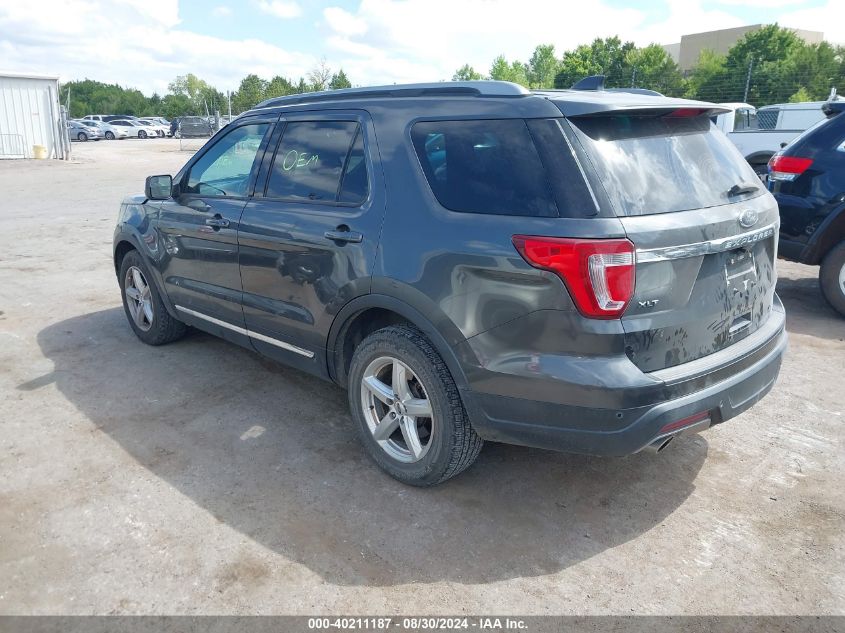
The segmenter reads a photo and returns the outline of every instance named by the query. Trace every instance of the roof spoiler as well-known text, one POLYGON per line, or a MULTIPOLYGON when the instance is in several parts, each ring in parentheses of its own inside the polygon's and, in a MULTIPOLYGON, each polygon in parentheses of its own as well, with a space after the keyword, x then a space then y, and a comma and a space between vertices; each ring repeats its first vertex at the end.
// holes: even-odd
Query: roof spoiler
POLYGON ((595 91, 604 90, 606 77, 605 75, 591 75, 580 80, 571 86, 571 90, 584 90, 595 91))

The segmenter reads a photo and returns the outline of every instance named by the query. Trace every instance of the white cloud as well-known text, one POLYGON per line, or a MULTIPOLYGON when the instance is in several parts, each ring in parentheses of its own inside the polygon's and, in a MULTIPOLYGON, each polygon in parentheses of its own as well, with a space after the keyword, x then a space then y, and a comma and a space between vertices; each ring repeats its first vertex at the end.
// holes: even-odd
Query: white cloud
MULTIPOLYGON (((745 7, 762 8, 770 9, 798 5, 806 4, 807 0, 717 0, 716 4, 745 7)), ((761 16, 761 22, 765 21, 761 16)))
POLYGON ((330 7, 323 10, 323 15, 330 29, 334 32, 348 36, 357 36, 365 34, 367 30, 367 22, 363 19, 355 16, 343 9, 338 7, 330 7))
POLYGON ((778 22, 782 26, 792 28, 819 31, 825 33, 826 39, 835 43, 845 44, 845 33, 841 31, 841 26, 845 21, 845 3, 840 0, 829 0, 826 4, 818 7, 801 9, 787 12, 780 16, 778 22))
POLYGON ((809 0, 724 0, 715 4, 712 0, 663 0, 667 15, 654 22, 644 10, 607 5, 604 0, 595 0, 578 11, 571 3, 534 0, 362 0, 354 11, 332 6, 324 10, 322 27, 327 34, 325 43, 356 83, 384 83, 408 81, 432 81, 450 78, 457 68, 466 62, 482 73, 488 72, 492 60, 501 53, 511 60, 528 61, 535 46, 541 43, 553 43, 558 53, 597 38, 618 35, 641 46, 652 43, 667 44, 680 41, 681 35, 747 25, 746 21, 736 15, 736 7, 754 4, 788 8, 760 15, 759 22, 778 22, 785 26, 823 31, 825 24, 841 24, 845 19, 845 1, 829 0, 826 6, 813 9, 800 9, 809 0))
POLYGON ((589 11, 574 11, 569 3, 551 3, 544 0, 522 0, 518 2, 494 2, 482 0, 363 0, 353 14, 335 6, 323 10, 324 28, 328 31, 327 46, 343 59, 342 64, 348 75, 358 83, 416 81, 434 81, 449 78, 460 65, 466 62, 485 74, 496 55, 527 60, 538 43, 553 43, 559 51, 598 37, 630 32, 643 23, 645 16, 640 10, 611 8, 599 2, 591 3, 589 11))
POLYGON ((25 3, 0 6, 0 70, 58 74, 63 81, 86 78, 138 88, 147 94, 166 92, 168 83, 178 75, 191 72, 221 89, 236 89, 240 80, 251 71, 268 78, 278 74, 294 77, 303 76, 316 60, 314 55, 288 50, 257 39, 226 39, 199 34, 179 28, 176 1, 152 0, 113 2, 106 0, 57 0, 48 8, 25 3), (80 36, 77 24, 84 24, 95 36, 80 36))
POLYGON ((302 9, 297 2, 285 0, 259 0, 257 3, 258 8, 264 12, 283 19, 289 19, 299 17, 302 13, 302 9))
POLYGON ((219 18, 223 17, 227 17, 232 14, 232 10, 227 6, 220 5, 222 6, 217 6, 212 9, 212 15, 219 18))

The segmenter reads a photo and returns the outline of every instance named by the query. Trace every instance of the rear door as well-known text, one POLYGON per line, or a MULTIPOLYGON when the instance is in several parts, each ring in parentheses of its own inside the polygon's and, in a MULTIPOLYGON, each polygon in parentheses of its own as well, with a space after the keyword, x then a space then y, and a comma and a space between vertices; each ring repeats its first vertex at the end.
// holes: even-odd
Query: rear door
POLYGON ((325 342, 332 320, 343 305, 356 296, 369 292, 371 271, 376 254, 384 211, 383 180, 374 166, 378 164, 374 132, 368 116, 362 112, 286 114, 280 142, 268 152, 260 189, 245 208, 240 224, 240 272, 243 283, 243 307, 246 326, 258 351, 287 363, 319 374, 324 366, 325 342))
POLYGON ((606 193, 636 250, 636 292, 622 320, 628 357, 643 371, 650 372, 692 361, 730 346, 762 328, 771 314, 776 280, 774 264, 778 223, 777 204, 733 145, 711 122, 705 110, 688 109, 634 113, 621 112, 570 118, 572 132, 588 153, 606 193))

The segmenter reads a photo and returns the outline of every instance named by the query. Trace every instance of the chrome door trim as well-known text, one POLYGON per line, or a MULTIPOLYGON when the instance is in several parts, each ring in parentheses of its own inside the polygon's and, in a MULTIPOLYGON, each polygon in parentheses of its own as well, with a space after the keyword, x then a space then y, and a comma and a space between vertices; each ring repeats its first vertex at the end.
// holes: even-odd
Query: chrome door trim
POLYGON ((773 236, 777 233, 778 226, 777 222, 759 229, 733 236, 683 245, 648 249, 637 249, 636 254, 637 263, 664 261, 682 258, 701 256, 735 249, 750 245, 773 236))
POLYGON ((281 340, 275 339, 270 337, 232 324, 185 307, 178 305, 174 305, 175 309, 200 319, 231 330, 253 339, 261 341, 301 355, 307 358, 314 358, 314 352, 309 350, 304 349, 281 340))

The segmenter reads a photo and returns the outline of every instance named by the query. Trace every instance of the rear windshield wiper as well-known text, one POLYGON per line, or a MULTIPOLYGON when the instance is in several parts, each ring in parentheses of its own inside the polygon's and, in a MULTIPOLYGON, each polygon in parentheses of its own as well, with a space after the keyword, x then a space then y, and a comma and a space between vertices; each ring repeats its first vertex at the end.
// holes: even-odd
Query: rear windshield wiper
POLYGON ((732 197, 737 196, 743 194, 751 193, 755 192, 759 190, 759 185, 751 183, 739 183, 732 186, 727 192, 727 197, 732 197))

